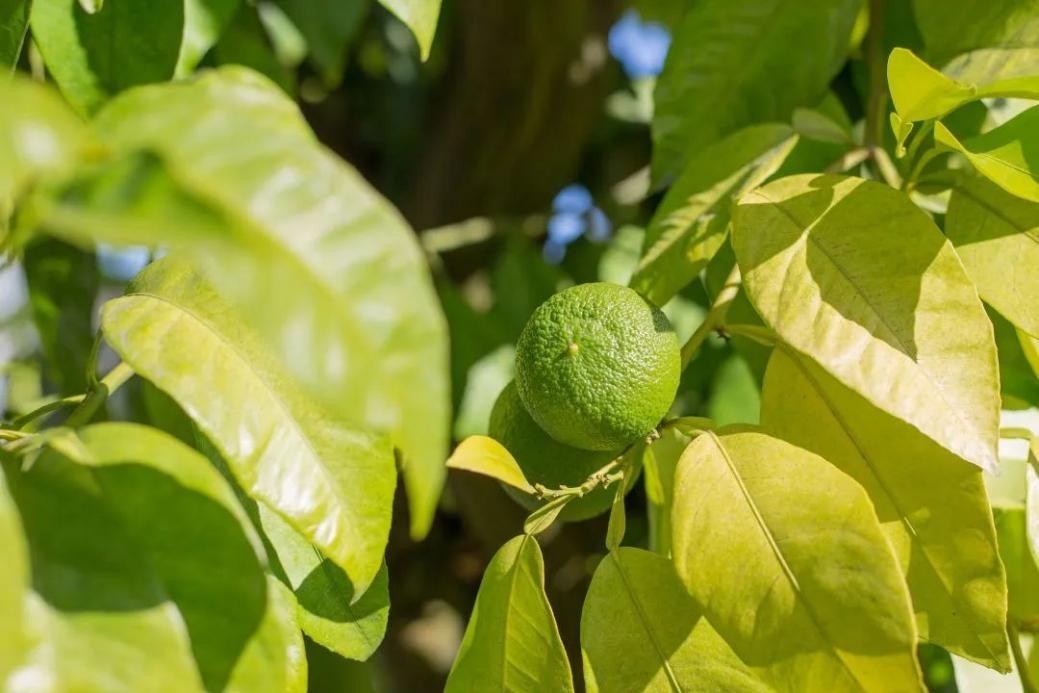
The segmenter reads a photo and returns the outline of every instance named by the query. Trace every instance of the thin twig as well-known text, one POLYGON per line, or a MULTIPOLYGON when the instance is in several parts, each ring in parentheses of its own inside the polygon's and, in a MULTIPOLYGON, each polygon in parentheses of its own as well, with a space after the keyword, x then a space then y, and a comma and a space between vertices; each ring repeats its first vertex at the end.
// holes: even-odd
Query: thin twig
POLYGON ((726 314, 739 291, 741 284, 741 277, 738 265, 734 265, 724 284, 715 299, 705 319, 683 346, 681 350, 681 365, 683 370, 692 360, 710 333, 714 331, 724 324, 726 314))
POLYGON ((97 386, 91 390, 77 408, 71 413, 64 424, 71 428, 83 425, 89 421, 100 406, 102 406, 111 394, 134 375, 132 368, 125 362, 121 362, 99 381, 97 386))
POLYGON ((1009 639, 1011 650, 1024 693, 1039 693, 1039 689, 1036 685, 1029 669, 1028 661, 1021 646, 1019 633, 1014 623, 1008 618, 1007 625, 1007 632, 1009 639))
POLYGON ((12 420, 10 425, 15 429, 22 429, 31 422, 41 417, 67 406, 77 405, 83 402, 86 397, 84 393, 63 398, 49 402, 31 411, 12 420))

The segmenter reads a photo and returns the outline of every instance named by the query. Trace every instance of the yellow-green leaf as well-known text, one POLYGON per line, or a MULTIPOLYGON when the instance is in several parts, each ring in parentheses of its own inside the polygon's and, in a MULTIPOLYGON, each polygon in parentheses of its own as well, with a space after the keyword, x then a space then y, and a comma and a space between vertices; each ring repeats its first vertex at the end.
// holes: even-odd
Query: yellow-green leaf
POLYGON ((227 303, 183 263, 167 258, 148 267, 132 284, 127 295, 108 302, 102 310, 102 326, 108 342, 139 373, 174 398, 217 447, 244 491, 282 516, 350 576, 360 597, 381 567, 389 530, 396 473, 392 451, 385 438, 357 431, 300 392, 267 347, 227 303))
POLYGON ((982 298, 1017 327, 1032 335, 1039 335, 1039 256, 1039 204, 1013 196, 981 176, 964 176, 952 192, 946 216, 945 230, 982 298))
POLYGON ((533 493, 534 489, 525 477, 517 462, 504 446, 488 436, 476 435, 467 438, 460 443, 447 462, 447 467, 472 472, 488 476, 527 493, 533 493))
POLYGON ((974 287, 952 247, 929 218, 902 193, 880 183, 849 177, 801 174, 776 181, 744 196, 734 213, 733 242, 747 294, 764 321, 784 342, 811 358, 841 382, 883 410, 905 420, 950 451, 986 469, 995 470, 1000 398, 995 344, 992 329, 974 287))
POLYGON ((699 691, 764 692, 769 690, 734 653, 708 622, 677 576, 671 562, 657 554, 634 548, 623 547, 610 552, 597 567, 585 599, 581 621, 581 645, 586 685, 589 693, 628 693, 638 691, 668 693, 699 691))
POLYGON ((1006 672, 1009 667, 1009 651, 1005 631, 1006 581, 998 555, 995 533, 981 470, 940 447, 911 426, 882 411, 834 379, 807 358, 780 348, 774 350, 765 377, 762 408, 762 425, 788 441, 819 454, 861 484, 870 497, 885 535, 894 549, 909 586, 920 637, 977 662, 1006 672))
POLYGON ((555 619, 544 591, 544 565, 540 548, 534 536, 522 535, 507 542, 495 555, 487 567, 456 659, 447 680, 445 693, 458 693, 474 691, 514 691, 543 690, 563 693, 574 690, 571 672, 555 619))
POLYGON ((777 170, 799 139, 788 125, 768 124, 744 129, 705 149, 693 157, 670 188, 651 220, 645 234, 642 254, 629 285, 657 305, 663 305, 699 274, 723 242, 728 228, 729 208, 732 199, 759 185, 777 170))
POLYGON ((24 596, 30 582, 29 554, 19 516, 2 473, 0 473, 0 555, 4 555, 4 568, 0 573, 0 622, 3 626, 5 636, 0 641, 0 685, 6 680, 8 675, 21 661, 27 645, 23 625, 26 618, 24 596))
POLYGON ((980 173, 1011 194, 1035 202, 1039 202, 1039 107, 1032 107, 992 130, 962 141, 940 122, 935 124, 935 138, 938 143, 962 153, 980 173))
POLYGON ((424 61, 428 57, 435 34, 439 17, 441 0, 380 0, 381 4, 388 9, 410 28, 418 43, 421 57, 424 61))
POLYGON ((696 438, 683 453, 676 472, 672 556, 679 575, 712 624, 739 657, 779 691, 841 690, 922 691, 915 655, 916 634, 909 599, 896 559, 880 528, 867 494, 855 481, 815 454, 764 434, 747 430, 724 434, 706 433, 696 438))

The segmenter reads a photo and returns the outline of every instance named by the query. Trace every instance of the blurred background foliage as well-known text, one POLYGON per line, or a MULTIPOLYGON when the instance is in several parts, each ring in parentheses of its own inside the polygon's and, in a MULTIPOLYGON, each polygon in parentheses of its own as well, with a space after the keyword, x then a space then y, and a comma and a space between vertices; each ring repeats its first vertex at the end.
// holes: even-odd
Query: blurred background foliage
MULTIPOLYGON (((523 0, 519 2, 445 0, 429 60, 423 63, 410 30, 373 0, 209 2, 220 37, 201 59, 200 66, 241 63, 267 74, 296 99, 321 141, 360 170, 420 231, 450 328, 454 438, 485 432, 492 403, 512 375, 514 343, 532 310, 554 292, 570 284, 598 280, 626 283, 640 255, 644 228, 661 196, 649 187, 653 86, 686 3, 681 0, 523 0)), ((524 513, 492 480, 452 472, 432 534, 419 544, 408 537, 405 505, 399 497, 388 554, 392 604, 386 641, 370 663, 347 662, 308 642, 312 690, 414 692, 442 690, 487 560, 521 527, 524 513)), ((83 392, 85 365, 96 326, 96 306, 123 291, 126 281, 152 258, 145 249, 100 247, 92 254, 51 239, 29 246, 22 263, 0 269, 0 363, 6 363, 0 396, 12 416, 32 410, 46 397, 83 392)), ((756 421, 764 357, 755 346, 712 337, 684 375, 674 414, 710 416, 720 424, 756 421)), ((544 535, 546 587, 577 677, 582 670, 577 646, 581 604, 596 563, 604 554, 605 516, 587 522, 557 526, 544 535)), ((733 262, 732 251, 724 248, 698 280, 664 306, 683 341, 694 331, 733 262)), ((846 124, 860 119, 866 71, 860 51, 853 47, 852 58, 834 81, 831 100, 821 107, 846 124)), ((173 402, 139 379, 110 402, 121 418, 176 423, 173 402)), ((786 163, 788 173, 822 168, 844 150, 837 144, 806 140, 786 163)), ((926 647, 920 654, 933 690, 955 690, 952 665, 943 650, 926 647)), ((907 3, 889 3, 890 45, 918 46, 919 40, 907 3)), ((1021 407, 1039 402, 1032 377, 1014 377, 1015 363, 1028 372, 1024 357, 1005 359, 1007 390, 1021 407)), ((644 491, 629 494, 627 544, 646 545, 644 491)), ((18 69, 42 75, 42 62, 30 45, 18 69)), ((1009 338, 1000 347, 1021 348, 1009 338)))

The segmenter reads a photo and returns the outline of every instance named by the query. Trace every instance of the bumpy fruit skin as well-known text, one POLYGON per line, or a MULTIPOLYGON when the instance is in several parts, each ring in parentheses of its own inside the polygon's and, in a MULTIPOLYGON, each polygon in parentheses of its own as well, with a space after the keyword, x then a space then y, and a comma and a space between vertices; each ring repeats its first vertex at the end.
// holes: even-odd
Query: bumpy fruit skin
POLYGON ((632 289, 608 283, 591 283, 572 287, 551 297, 533 313, 517 343, 516 380, 522 401, 535 421, 557 441, 588 450, 617 450, 647 435, 669 410, 679 383, 681 368, 679 342, 667 317, 632 289))
MULTIPOLYGON (((523 405, 513 380, 500 394, 491 412, 489 435, 505 446, 517 461, 524 474, 532 484, 539 483, 551 488, 579 485, 591 474, 611 461, 619 452, 600 452, 577 449, 555 441, 536 424, 523 405)), ((578 521, 601 514, 611 506, 615 487, 597 489, 582 497, 572 500, 560 514, 560 519, 567 521, 578 521)), ((502 485, 510 496, 528 510, 534 510, 540 503, 536 498, 510 486, 502 485)))

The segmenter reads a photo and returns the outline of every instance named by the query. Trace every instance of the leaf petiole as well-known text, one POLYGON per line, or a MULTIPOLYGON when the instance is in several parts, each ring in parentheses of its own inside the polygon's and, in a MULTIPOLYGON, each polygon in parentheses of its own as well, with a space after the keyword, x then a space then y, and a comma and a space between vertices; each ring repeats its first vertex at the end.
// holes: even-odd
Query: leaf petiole
POLYGON ((712 304, 707 316, 682 347, 681 352, 681 363, 683 371, 697 353, 708 336, 723 325, 728 310, 739 291, 741 286, 741 276, 739 266, 735 264, 712 304))
POLYGON ((111 394, 120 387, 134 375, 132 368, 125 362, 121 362, 99 381, 97 385, 88 392, 80 404, 69 416, 65 423, 67 427, 76 427, 87 423, 98 409, 102 406, 111 394))
POLYGON ((1039 689, 1034 682, 1029 668, 1028 659, 1025 655, 1020 643, 1020 635, 1016 626, 1012 621, 1008 619, 1007 624, 1007 632, 1014 661, 1021 684, 1023 693, 1039 693, 1039 689))

